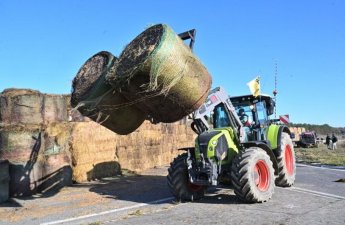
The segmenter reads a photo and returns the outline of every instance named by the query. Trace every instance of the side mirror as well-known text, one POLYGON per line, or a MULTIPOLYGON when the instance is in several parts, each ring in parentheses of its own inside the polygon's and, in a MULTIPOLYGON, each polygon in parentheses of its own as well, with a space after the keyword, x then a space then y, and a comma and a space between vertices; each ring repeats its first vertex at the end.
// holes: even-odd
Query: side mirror
POLYGON ((273 99, 270 99, 270 100, 267 105, 267 113, 268 115, 272 115, 274 113, 275 103, 273 99))

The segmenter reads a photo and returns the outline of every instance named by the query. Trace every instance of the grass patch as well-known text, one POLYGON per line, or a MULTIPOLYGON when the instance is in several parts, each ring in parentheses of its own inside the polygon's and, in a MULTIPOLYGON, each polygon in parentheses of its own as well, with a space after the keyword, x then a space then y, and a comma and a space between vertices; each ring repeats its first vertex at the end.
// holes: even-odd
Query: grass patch
POLYGON ((327 149, 326 145, 321 144, 318 148, 295 148, 296 156, 296 158, 298 162, 312 163, 318 163, 328 165, 345 166, 345 147, 342 145, 338 145, 338 149, 334 150, 331 150, 327 149))
POLYGON ((138 216, 143 215, 143 212, 141 210, 137 210, 135 211, 130 213, 127 215, 134 216, 138 216))
POLYGON ((89 223, 88 225, 101 225, 101 222, 91 222, 93 223, 89 223))

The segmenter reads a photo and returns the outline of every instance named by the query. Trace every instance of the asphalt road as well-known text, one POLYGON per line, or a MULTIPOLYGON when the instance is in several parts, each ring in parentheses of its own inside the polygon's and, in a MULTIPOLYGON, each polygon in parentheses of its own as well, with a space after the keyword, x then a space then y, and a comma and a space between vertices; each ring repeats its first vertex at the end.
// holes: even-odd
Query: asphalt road
POLYGON ((345 224, 345 182, 335 182, 345 178, 345 170, 316 167, 298 164, 297 169, 297 176, 295 186, 291 188, 276 188, 273 198, 268 202, 260 204, 245 204, 238 201, 232 190, 225 187, 210 189, 205 198, 198 202, 186 203, 174 203, 173 199, 167 188, 165 175, 166 167, 147 171, 140 176, 128 176, 105 179, 101 181, 73 186, 62 189, 59 193, 52 195, 46 194, 24 199, 13 199, 12 202, 0 205, 0 224, 131 224, 261 224, 345 224))

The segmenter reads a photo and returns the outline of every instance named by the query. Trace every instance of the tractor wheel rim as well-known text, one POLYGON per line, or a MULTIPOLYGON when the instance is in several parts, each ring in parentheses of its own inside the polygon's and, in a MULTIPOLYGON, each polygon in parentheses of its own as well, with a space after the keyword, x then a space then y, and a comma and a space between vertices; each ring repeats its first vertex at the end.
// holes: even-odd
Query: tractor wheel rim
POLYGON ((286 168, 288 175, 293 175, 294 171, 294 167, 293 166, 294 164, 293 159, 292 150, 290 146, 290 145, 287 144, 285 147, 285 162, 286 168))
POLYGON ((269 170, 267 164, 263 160, 259 160, 256 164, 255 166, 254 177, 255 183, 257 187, 260 191, 267 191, 270 181, 269 174, 269 170))

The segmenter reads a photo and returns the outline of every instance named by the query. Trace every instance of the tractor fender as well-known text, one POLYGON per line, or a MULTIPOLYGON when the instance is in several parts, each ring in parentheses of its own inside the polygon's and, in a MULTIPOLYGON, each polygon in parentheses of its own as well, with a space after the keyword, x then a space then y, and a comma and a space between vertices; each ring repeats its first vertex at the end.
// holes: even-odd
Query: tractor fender
POLYGON ((277 148, 278 150, 281 146, 281 136, 284 131, 290 135, 291 135, 291 133, 288 127, 284 125, 280 125, 272 124, 268 127, 267 132, 267 138, 271 146, 271 148, 274 152, 277 148))
POLYGON ((271 161, 272 161, 274 170, 274 174, 277 176, 279 171, 278 164, 276 157, 273 152, 269 145, 264 142, 254 141, 249 141, 251 142, 246 142, 241 144, 246 148, 253 147, 258 147, 264 150, 269 156, 271 161))

